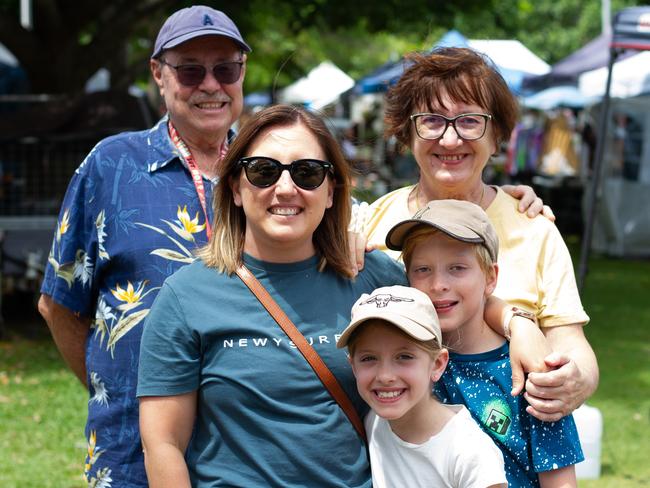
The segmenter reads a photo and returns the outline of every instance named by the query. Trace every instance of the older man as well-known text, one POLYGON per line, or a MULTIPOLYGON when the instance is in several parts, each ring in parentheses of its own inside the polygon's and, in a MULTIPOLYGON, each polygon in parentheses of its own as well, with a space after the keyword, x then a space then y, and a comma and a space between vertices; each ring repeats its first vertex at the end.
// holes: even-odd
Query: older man
POLYGON ((210 229, 212 185, 221 160, 227 150, 231 125, 239 118, 243 105, 242 87, 246 66, 246 53, 251 51, 233 22, 223 13, 203 5, 177 11, 166 20, 158 35, 149 66, 167 109, 167 115, 150 130, 118 134, 99 142, 75 172, 64 199, 38 306, 65 361, 89 390, 85 476, 90 486, 122 487, 147 486, 138 426, 138 405, 135 393, 139 347, 143 321, 165 278, 192 259, 192 250, 206 242, 210 229))

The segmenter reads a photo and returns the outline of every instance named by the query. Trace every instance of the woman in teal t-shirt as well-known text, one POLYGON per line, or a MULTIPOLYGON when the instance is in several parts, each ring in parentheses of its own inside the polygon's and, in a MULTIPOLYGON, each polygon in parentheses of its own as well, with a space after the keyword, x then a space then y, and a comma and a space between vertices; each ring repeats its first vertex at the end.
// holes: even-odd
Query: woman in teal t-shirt
POLYGON ((336 350, 336 339, 347 324, 352 303, 362 294, 389 284, 406 284, 402 267, 378 250, 367 255, 365 269, 353 279, 348 257, 347 229, 350 213, 349 168, 337 143, 321 119, 301 108, 280 105, 260 111, 243 127, 224 160, 214 201, 214 233, 197 260, 167 279, 148 316, 143 333, 139 369, 140 423, 150 486, 231 486, 264 487, 310 486, 371 487, 370 473, 365 445, 341 409, 289 339, 234 272, 242 262, 256 276, 322 358, 352 400, 361 416, 368 410, 358 396, 344 351, 336 350))

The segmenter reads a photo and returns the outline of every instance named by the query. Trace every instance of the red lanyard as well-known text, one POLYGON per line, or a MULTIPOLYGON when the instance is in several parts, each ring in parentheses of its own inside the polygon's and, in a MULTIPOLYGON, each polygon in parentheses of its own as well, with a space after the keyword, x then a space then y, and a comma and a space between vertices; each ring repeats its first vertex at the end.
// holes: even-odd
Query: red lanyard
MULTIPOLYGON (((171 139, 183 157, 191 174, 192 178, 202 209, 204 213, 207 239, 211 239, 211 227, 207 209, 205 190, 203 182, 203 178, 193 157, 188 147, 181 138, 170 119, 168 122, 168 128, 171 139)), ((220 155, 218 161, 219 162, 224 158, 228 149, 227 139, 221 146, 220 155)))

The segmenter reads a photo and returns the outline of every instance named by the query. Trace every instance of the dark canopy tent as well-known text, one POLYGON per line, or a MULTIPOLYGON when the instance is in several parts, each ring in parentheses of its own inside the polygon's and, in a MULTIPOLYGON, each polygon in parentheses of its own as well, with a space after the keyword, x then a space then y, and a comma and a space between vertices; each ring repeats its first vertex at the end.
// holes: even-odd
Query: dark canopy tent
POLYGON ((608 76, 599 119, 599 126, 597 134, 597 141, 593 171, 589 189, 585 212, 586 216, 585 231, 583 236, 578 277, 579 289, 583 289, 587 271, 587 264, 591 244, 596 206, 599 202, 599 184, 603 170, 603 159, 606 133, 609 117, 610 93, 613 67, 616 61, 628 51, 641 51, 650 50, 650 6, 626 8, 614 17, 612 29, 612 38, 609 49, 608 76))
MULTIPOLYGON (((576 85, 580 74, 595 69, 607 66, 609 61, 609 53, 608 49, 611 42, 611 34, 602 34, 597 37, 576 51, 554 64, 549 73, 538 76, 526 76, 523 81, 523 88, 529 90, 538 91, 552 86, 565 85, 576 85)), ((621 53, 618 57, 619 61, 634 54, 634 50, 621 53)))

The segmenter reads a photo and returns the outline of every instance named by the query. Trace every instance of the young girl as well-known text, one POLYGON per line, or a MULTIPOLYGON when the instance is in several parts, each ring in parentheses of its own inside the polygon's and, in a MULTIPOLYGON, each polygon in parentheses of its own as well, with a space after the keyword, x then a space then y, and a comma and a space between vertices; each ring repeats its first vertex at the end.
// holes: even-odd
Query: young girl
POLYGON ((445 370, 449 357, 448 351, 441 347, 441 333, 436 311, 427 295, 417 289, 401 286, 377 288, 369 295, 364 293, 353 307, 351 321, 337 342, 339 348, 347 346, 359 393, 372 409, 365 420, 368 437, 373 484, 374 488, 393 487, 447 487, 478 488, 507 486, 502 454, 488 436, 476 424, 463 405, 442 405, 432 394, 432 383, 438 380, 445 370))

